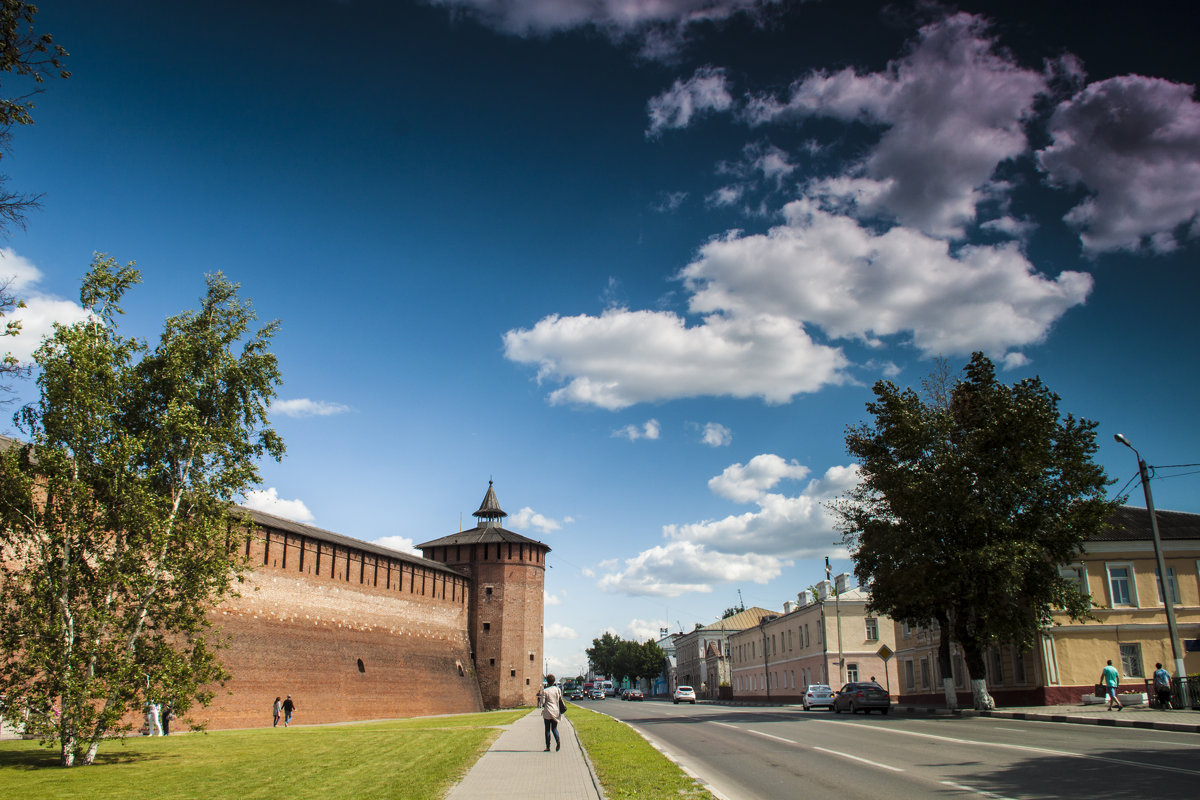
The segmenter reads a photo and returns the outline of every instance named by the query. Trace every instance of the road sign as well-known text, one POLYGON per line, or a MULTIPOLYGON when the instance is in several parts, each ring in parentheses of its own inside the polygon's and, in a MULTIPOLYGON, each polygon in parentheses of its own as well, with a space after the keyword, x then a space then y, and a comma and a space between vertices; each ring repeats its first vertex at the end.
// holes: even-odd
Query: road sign
POLYGON ((885 644, 880 647, 877 654, 882 660, 886 662, 894 655, 894 651, 885 644))

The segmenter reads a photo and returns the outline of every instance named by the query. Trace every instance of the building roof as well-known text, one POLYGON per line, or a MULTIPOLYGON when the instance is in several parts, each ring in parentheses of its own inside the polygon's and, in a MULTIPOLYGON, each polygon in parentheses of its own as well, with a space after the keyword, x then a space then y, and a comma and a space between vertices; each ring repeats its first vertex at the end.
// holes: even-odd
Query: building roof
POLYGON ((780 616, 781 612, 773 611, 759 607, 752 607, 743 610, 729 617, 700 628, 701 631, 737 631, 757 626, 764 617, 775 616, 780 616))
POLYGON ((494 525, 485 525, 452 534, 433 540, 416 545, 419 549, 426 550, 430 548, 442 546, 479 544, 500 542, 505 543, 534 545, 543 548, 548 552, 552 549, 543 543, 494 525))
POLYGON ((502 519, 508 516, 500 507, 493 487, 493 483, 490 479, 487 491, 479 509, 472 514, 481 520, 481 525, 497 524, 492 520, 497 520, 502 519))
POLYGON ((411 553, 390 548, 350 537, 242 506, 235 506, 233 514, 248 519, 254 524, 262 527, 300 535, 376 555, 404 561, 430 569, 462 575, 441 562, 426 559, 411 553))
MULTIPOLYGON (((1145 507, 1120 506, 1110 520, 1112 527, 1098 535, 1091 538, 1090 541, 1136 541, 1152 539, 1152 534, 1149 515, 1145 507)), ((1156 509, 1156 520, 1161 540, 1200 539, 1200 514, 1156 509)))

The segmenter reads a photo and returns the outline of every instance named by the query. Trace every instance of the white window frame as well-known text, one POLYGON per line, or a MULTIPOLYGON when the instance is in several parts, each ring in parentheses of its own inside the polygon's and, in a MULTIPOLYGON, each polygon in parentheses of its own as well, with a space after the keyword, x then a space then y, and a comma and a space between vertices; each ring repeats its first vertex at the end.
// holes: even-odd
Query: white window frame
POLYGON ((876 618, 868 617, 864 619, 866 638, 869 641, 878 641, 879 637, 879 632, 878 619, 876 618))
POLYGON ((1145 664, 1140 643, 1133 643, 1127 642, 1118 644, 1121 660, 1121 673, 1123 677, 1141 678, 1145 678, 1145 664), (1127 662, 1125 648, 1135 648, 1134 653, 1138 662, 1139 672, 1126 671, 1127 662))
POLYGON ((905 659, 903 662, 903 675, 905 682, 905 688, 910 691, 916 691, 916 672, 914 663, 912 659, 905 659))
POLYGON ((859 682, 859 665, 856 663, 847 663, 847 682, 859 682))
POLYGON ((1088 596, 1090 604, 1091 594, 1086 565, 1084 562, 1072 562, 1072 563, 1060 565, 1058 571, 1060 576, 1072 579, 1076 582, 1082 592, 1088 596))
MULTIPOLYGON (((1167 566, 1167 586, 1169 587, 1172 598, 1172 605, 1177 606, 1181 605, 1177 573, 1173 566, 1167 566)), ((1157 566, 1155 566, 1155 579, 1159 605, 1164 605, 1163 588, 1161 577, 1157 566)))
POLYGON ((1139 608, 1137 592, 1136 577, 1133 562, 1105 562, 1106 588, 1110 608, 1139 608), (1123 569, 1128 570, 1126 579, 1129 586, 1129 603, 1117 603, 1113 593, 1113 578, 1112 573, 1113 569, 1123 569))

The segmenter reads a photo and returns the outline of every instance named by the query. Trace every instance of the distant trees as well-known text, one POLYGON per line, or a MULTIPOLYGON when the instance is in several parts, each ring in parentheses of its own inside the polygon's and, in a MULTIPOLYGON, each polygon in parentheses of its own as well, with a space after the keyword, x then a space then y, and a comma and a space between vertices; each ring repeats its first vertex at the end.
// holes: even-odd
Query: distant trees
POLYGON ((0 691, 6 716, 60 749, 61 765, 92 764, 101 741, 130 730, 129 716, 150 700, 165 702, 178 714, 212 699, 211 683, 225 678, 207 616, 245 569, 227 520, 233 497, 258 482, 258 460, 283 456, 283 443, 268 423, 267 411, 281 377, 268 346, 278 324, 252 329, 254 310, 220 274, 210 275, 199 309, 170 317, 156 347, 118 333, 121 296, 141 279, 136 270, 98 255, 82 284, 80 301, 91 317, 71 326, 59 326, 35 353, 40 399, 21 409, 15 420, 28 442, 0 452, 0 691))
POLYGON ((593 639, 593 646, 585 650, 593 671, 615 681, 628 677, 634 680, 656 676, 661 672, 666 655, 653 639, 642 643, 631 640, 624 640, 620 637, 607 632, 600 637, 593 639))
POLYGON ((1009 386, 996 381, 993 362, 976 352, 956 382, 937 376, 926 384, 927 398, 883 380, 874 385, 875 400, 866 406, 874 420, 847 429, 846 450, 860 463, 860 484, 833 506, 860 583, 871 587, 871 609, 915 626, 937 622, 944 644, 939 656, 948 702, 954 703, 948 642, 955 641, 963 650, 977 707, 987 707, 985 651, 999 642, 1031 648, 1056 607, 1077 619, 1088 614, 1088 599, 1074 582, 1059 575, 1058 566, 1070 560, 1088 538, 1101 531, 1116 502, 1105 500, 1106 475, 1094 461, 1096 423, 1059 414, 1059 398, 1035 377, 1009 386))

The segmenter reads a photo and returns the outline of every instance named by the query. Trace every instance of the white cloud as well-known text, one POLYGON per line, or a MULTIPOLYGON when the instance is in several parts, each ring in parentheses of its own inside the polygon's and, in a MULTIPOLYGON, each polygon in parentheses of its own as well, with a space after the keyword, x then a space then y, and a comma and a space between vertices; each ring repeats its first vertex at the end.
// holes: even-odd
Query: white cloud
POLYGON ((31 362, 34 351, 41 345, 43 339, 52 335, 55 322, 67 326, 87 320, 88 314, 79 304, 41 292, 37 287, 43 276, 41 270, 29 260, 7 247, 0 249, 0 285, 8 284, 7 289, 15 298, 24 302, 25 307, 13 309, 3 320, 4 325, 11 321, 20 323, 20 333, 15 336, 0 338, 0 355, 10 354, 24 364, 31 362))
POLYGON ((666 129, 686 127, 696 118, 708 112, 729 111, 733 102, 724 71, 710 66, 700 68, 686 81, 676 80, 670 89, 652 98, 647 104, 649 123, 646 133, 647 137, 657 137, 666 129))
POLYGON ((273 410, 288 417, 301 418, 316 416, 329 416, 344 413, 350 410, 348 406, 326 401, 316 401, 305 398, 292 399, 276 401, 272 406, 273 410))
POLYGON ((679 209, 688 196, 688 192, 684 191, 677 191, 675 192, 665 192, 661 194, 657 203, 652 206, 653 210, 663 213, 668 213, 673 212, 679 209))
POLYGON ((314 520, 313 515, 300 499, 286 500, 279 497, 277 491, 273 486, 265 490, 250 490, 244 493, 244 505, 248 508, 303 523, 308 523, 314 520))
POLYGON ((1167 252, 1178 247, 1177 229, 1183 226, 1182 237, 1200 236, 1200 105, 1194 99, 1194 86, 1129 74, 1094 83, 1056 108, 1048 125, 1053 144, 1038 152, 1038 160, 1052 182, 1065 187, 1084 186, 1089 196, 1069 211, 1065 220, 1080 231, 1085 250, 1093 254, 1114 250, 1167 252))
POLYGON ((1012 349, 1042 342, 1055 321, 1070 308, 1084 302, 1093 284, 1087 273, 1065 271, 1053 280, 1038 273, 1016 245, 965 246, 953 252, 946 242, 900 226, 878 235, 852 219, 823 211, 811 200, 796 200, 784 208, 786 223, 759 235, 734 235, 705 244, 697 260, 680 273, 691 295, 690 310, 700 314, 721 313, 737 320, 756 313, 818 325, 828 336, 877 344, 879 336, 906 335, 924 355, 955 354, 981 350, 1001 359, 1012 349))
POLYGON ((580 571, 583 576, 591 578, 595 576, 595 571, 587 567, 583 567, 580 571))
POLYGON ((628 638, 638 642, 644 642, 649 639, 657 641, 660 637, 660 631, 664 628, 669 628, 669 623, 665 620, 644 620, 635 618, 630 621, 626 628, 628 638))
POLYGON ((578 638, 577 632, 568 626, 557 623, 549 623, 545 626, 544 633, 544 638, 549 639, 574 639, 578 638))
POLYGON ((534 528, 544 533, 550 533, 561 529, 561 523, 555 519, 549 518, 535 511, 529 507, 523 507, 516 513, 509 516, 506 524, 519 531, 534 528))
POLYGON ((753 125, 798 116, 821 116, 886 125, 886 130, 861 164, 849 174, 812 185, 812 192, 855 201, 861 214, 883 213, 928 234, 941 237, 962 237, 966 225, 975 220, 977 203, 989 195, 996 166, 1025 152, 1028 146, 1023 124, 1032 115, 1035 98, 1046 90, 1045 75, 1018 67, 1010 55, 999 49, 983 18, 961 12, 922 28, 913 50, 878 73, 859 74, 848 68, 834 74, 816 72, 793 83, 786 102, 762 96, 752 99, 745 114, 753 125))
POLYGON ((704 425, 702 431, 701 440, 704 444, 714 447, 729 446, 732 442, 732 433, 730 429, 720 423, 710 422, 704 425))
POLYGON ((858 469, 855 465, 830 467, 821 478, 811 480, 797 496, 765 491, 783 477, 801 479, 808 471, 773 455, 752 458, 750 466, 764 458, 764 468, 757 474, 736 475, 727 482, 718 481, 731 471, 711 480, 708 486, 716 493, 739 502, 751 500, 758 506, 758 510, 713 521, 664 526, 663 534, 670 541, 719 548, 739 553, 752 553, 783 558, 812 557, 842 552, 839 535, 835 530, 834 521, 824 504, 850 490, 858 481, 858 469))
POLYGON ((589 404, 615 411, 639 402, 708 395, 762 398, 770 403, 784 403, 798 393, 814 392, 829 384, 843 382, 847 361, 840 349, 814 343, 799 322, 778 316, 760 315, 734 319, 716 313, 705 318, 700 325, 690 327, 675 313, 610 309, 599 316, 545 317, 531 329, 509 330, 504 336, 504 354, 514 362, 539 365, 538 380, 566 380, 567 384, 551 393, 550 402, 589 404))
POLYGON ((705 201, 708 206, 716 208, 733 206, 741 200, 749 187, 743 184, 730 184, 720 187, 707 195, 706 194, 705 201))
POLYGON ((845 552, 825 503, 844 494, 858 482, 857 465, 830 467, 821 478, 810 481, 797 496, 766 491, 784 479, 803 479, 808 469, 769 453, 753 458, 746 466, 735 464, 709 482, 710 490, 739 502, 754 501, 758 510, 718 520, 662 527, 666 543, 646 550, 620 565, 611 565, 597 584, 604 591, 634 595, 675 596, 688 592, 711 592, 714 584, 741 581, 765 583, 780 575, 782 567, 792 565, 792 559, 825 555, 843 556, 845 552))
POLYGON ((684 541, 673 541, 644 551, 634 558, 624 560, 622 570, 604 575, 597 584, 602 591, 640 596, 662 596, 673 597, 688 592, 711 592, 713 583, 745 581, 763 584, 780 575, 783 566, 791 564, 778 558, 751 553, 735 553, 712 551, 704 546, 684 541))
MULTIPOLYGON (((545 590, 544 591, 544 602, 545 606, 556 606, 561 605, 563 601, 563 597, 557 596, 545 590)), ((563 594, 565 597, 565 592, 563 594)))
POLYGON ((650 419, 640 427, 631 424, 619 429, 613 431, 612 436, 620 438, 626 438, 632 441, 643 439, 656 440, 660 438, 661 428, 659 422, 655 419, 650 419))
POLYGON ((378 538, 372 541, 374 544, 402 552, 406 552, 419 556, 423 555, 421 551, 415 547, 413 538, 396 535, 378 538))
POLYGON ((740 462, 727 467, 721 474, 709 480, 708 487, 714 494, 739 503, 752 502, 762 497, 767 490, 772 488, 780 481, 786 479, 800 480, 807 476, 809 470, 794 460, 788 461, 774 454, 755 455, 745 467, 740 462))

